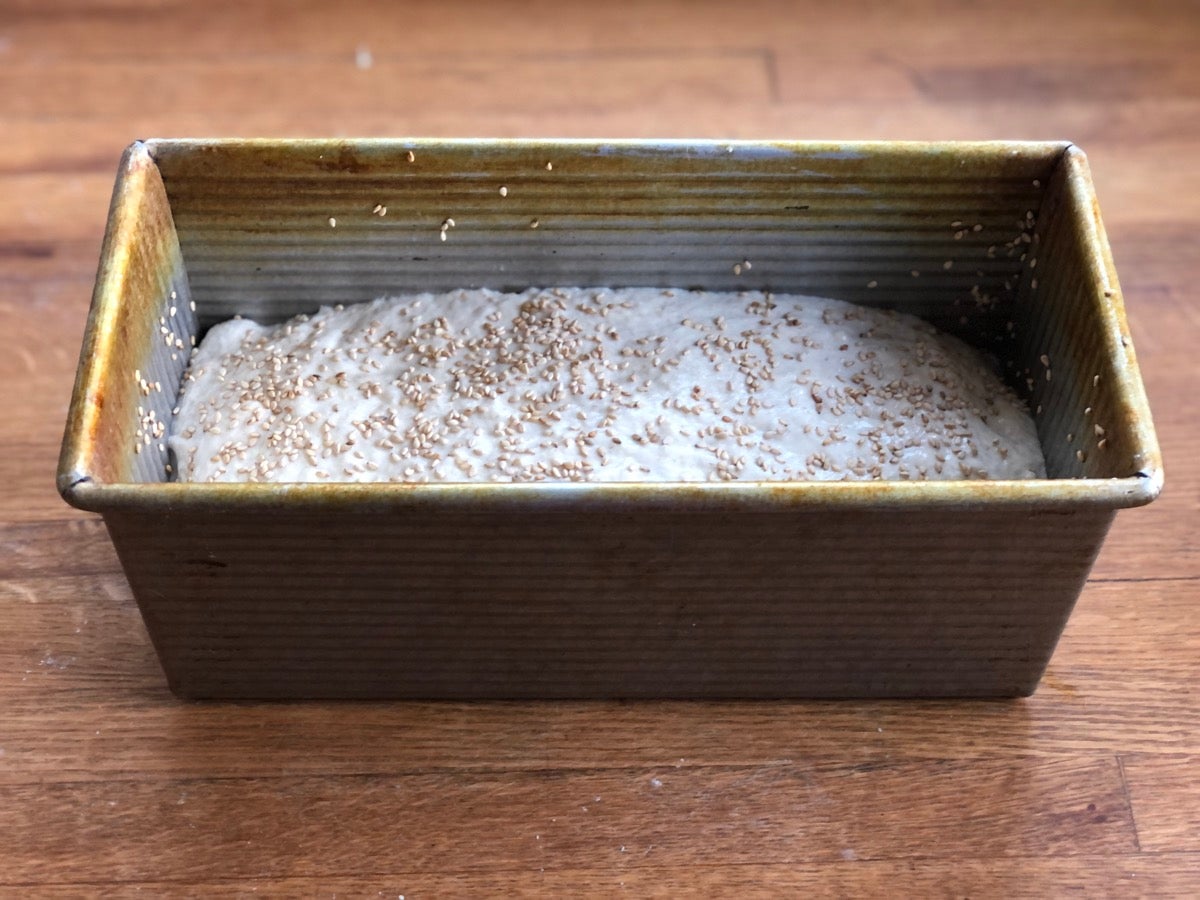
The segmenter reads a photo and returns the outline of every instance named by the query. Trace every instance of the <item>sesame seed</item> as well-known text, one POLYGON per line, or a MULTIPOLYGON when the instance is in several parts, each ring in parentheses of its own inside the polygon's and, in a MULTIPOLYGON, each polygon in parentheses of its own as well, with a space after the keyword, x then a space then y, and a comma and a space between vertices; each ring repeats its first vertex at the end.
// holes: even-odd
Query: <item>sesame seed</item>
MULTIPOLYGON (((813 312, 765 292, 728 293, 706 315, 688 291, 548 290, 512 295, 489 294, 483 312, 463 317, 453 304, 467 292, 411 299, 407 306, 361 305, 342 308, 356 325, 324 327, 333 309, 277 326, 252 325, 240 345, 222 358, 206 357, 186 372, 180 402, 185 408, 198 401, 194 380, 208 366, 219 400, 208 406, 197 427, 211 444, 212 465, 181 464, 183 479, 237 476, 254 480, 300 479, 446 481, 478 478, 494 481, 585 481, 600 477, 637 480, 648 474, 643 454, 655 445, 671 446, 671 465, 691 465, 689 454, 707 459, 693 480, 769 480, 802 477, 925 478, 942 474, 932 462, 900 465, 911 427, 933 430, 946 443, 938 467, 957 457, 978 478, 989 448, 958 440, 958 420, 942 424, 937 414, 995 413, 994 398, 964 399, 945 372, 943 353, 924 330, 911 359, 893 373, 883 368, 870 340, 890 340, 899 325, 891 313, 834 305, 813 312), (872 434, 846 429, 840 422, 860 419, 877 403, 894 411, 872 434), (816 377, 808 366, 836 350, 836 370, 816 377), (931 392, 916 387, 916 372, 929 361, 935 362, 931 392), (670 326, 647 314, 656 302, 677 317, 670 326), (684 378, 679 394, 653 392, 668 378, 684 378), (817 429, 791 416, 816 414, 817 429), (794 439, 807 443, 798 458, 789 445, 794 439), (824 324, 835 338, 812 330, 824 324), (833 455, 845 445, 851 458, 833 455), (320 415, 309 404, 328 404, 320 415), (786 402, 789 419, 777 418, 786 402)), ((138 443, 160 440, 167 426, 146 412, 138 443)), ((187 461, 190 446, 179 445, 179 460, 187 461)))
POLYGON ((501 186, 499 189, 499 193, 501 197, 508 197, 508 190, 507 186, 501 186))
POLYGON ((328 223, 331 228, 336 228, 337 225, 337 221, 335 217, 331 216, 328 219, 328 223))
POLYGON ((411 149, 407 154, 407 159, 409 163, 414 163, 416 158, 414 153, 411 149))

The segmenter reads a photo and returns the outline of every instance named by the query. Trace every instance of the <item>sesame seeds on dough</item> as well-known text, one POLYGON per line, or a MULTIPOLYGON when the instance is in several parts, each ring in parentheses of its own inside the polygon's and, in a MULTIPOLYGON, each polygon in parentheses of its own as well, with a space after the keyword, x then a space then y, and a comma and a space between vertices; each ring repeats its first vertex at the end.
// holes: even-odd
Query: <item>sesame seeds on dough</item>
POLYGON ((182 481, 397 481, 418 482, 899 480, 1044 477, 1044 463, 1030 414, 977 353, 914 317, 831 300, 751 291, 719 294, 666 289, 551 289, 504 294, 488 290, 458 290, 328 308, 275 326, 234 319, 212 327, 192 357, 169 438, 182 481))

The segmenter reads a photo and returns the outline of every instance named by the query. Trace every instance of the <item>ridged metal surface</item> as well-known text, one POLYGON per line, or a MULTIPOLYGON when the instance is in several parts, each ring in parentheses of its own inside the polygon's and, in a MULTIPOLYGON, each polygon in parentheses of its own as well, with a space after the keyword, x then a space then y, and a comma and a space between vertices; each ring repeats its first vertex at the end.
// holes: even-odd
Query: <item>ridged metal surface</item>
POLYGON ((172 145, 149 145, 163 172, 196 296, 202 298, 206 324, 239 312, 276 320, 329 303, 370 300, 388 293, 483 286, 519 290, 532 285, 681 286, 725 290, 758 288, 898 306, 919 313, 958 333, 997 335, 1016 294, 1021 262, 1005 248, 1026 228, 1025 211, 1038 211, 1055 160, 1047 145, 961 146, 927 150, 841 145, 623 145, 586 142, 478 146, 468 142, 350 145, 317 142, 274 147, 217 146, 203 160, 172 145), (456 223, 443 242, 441 226, 448 218, 456 223))
POLYGON ((1109 256, 1085 158, 1077 149, 1070 150, 1054 176, 1046 207, 1023 268, 1020 299, 1016 312, 1018 344, 1014 357, 1020 366, 1017 389, 1023 388, 1034 411, 1049 473, 1054 477, 1117 478, 1156 467, 1146 454, 1145 429, 1149 423, 1132 397, 1139 393, 1132 344, 1120 310, 1121 293, 1109 256))
POLYGON ((60 461, 59 489, 66 490, 74 485, 130 482, 142 484, 159 484, 168 478, 165 436, 152 435, 152 422, 170 423, 198 322, 191 303, 190 286, 159 171, 147 155, 135 145, 122 158, 110 214, 60 461))
POLYGON ((861 513, 735 514, 719 519, 654 512, 584 517, 549 513, 481 515, 428 512, 405 517, 352 514, 115 516, 108 523, 176 692, 193 697, 360 696, 447 697, 1013 695, 1032 692, 1092 561, 1080 547, 1099 547, 1112 512, 1059 515, 973 511, 880 512, 867 523, 861 513))
POLYGON ((1084 155, 1066 144, 766 145, 364 141, 360 142, 151 142, 130 147, 119 178, 60 465, 59 487, 74 506, 102 511, 173 688, 188 696, 994 696, 1027 693, 1037 682, 1116 509, 1150 502, 1161 488, 1161 464, 1084 155), (1016 482, 554 485, 203 485, 166 482, 162 456, 136 454, 136 368, 163 384, 151 400, 159 417, 173 404, 180 370, 161 337, 163 311, 178 307, 168 330, 184 339, 234 312, 268 319, 399 291, 592 283, 810 292, 915 310, 998 355, 1034 405, 1052 479, 1016 482))

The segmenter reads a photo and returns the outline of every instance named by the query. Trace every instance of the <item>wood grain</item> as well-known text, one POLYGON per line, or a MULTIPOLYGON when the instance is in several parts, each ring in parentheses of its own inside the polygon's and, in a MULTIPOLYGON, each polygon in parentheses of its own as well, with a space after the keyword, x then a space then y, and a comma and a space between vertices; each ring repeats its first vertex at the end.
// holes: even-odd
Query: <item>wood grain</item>
POLYGON ((1194 609, 1200 590, 1198 423, 1194 410, 1200 260, 1200 126, 1200 19, 1193 4, 1015 0, 998 6, 919 0, 889 5, 657 0, 592 4, 561 0, 424 4, 154 0, 0 0, 0 384, 0 838, 0 893, 25 896, 588 895, 624 890, 641 896, 828 894, 839 896, 1189 896, 1199 894, 1200 632, 1194 609), (117 160, 130 139, 153 136, 406 135, 765 138, 1075 139, 1090 157, 1166 462, 1167 490, 1153 506, 1120 515, 1037 694, 1023 701, 993 703, 779 703, 181 704, 170 696, 101 522, 60 502, 52 476, 117 160))
MULTIPOLYGON (((1140 827, 1139 837, 1142 848, 1149 851, 1190 851, 1200 847, 1200 755, 1152 755, 1136 754, 1122 759, 1123 772, 1128 784, 1131 803, 1138 811, 1140 827)), ((1189 645, 1195 655, 1200 650, 1200 642, 1193 637, 1189 645)), ((1193 739, 1198 735, 1194 717, 1188 724, 1193 739)))
MULTIPOLYGON (((466 871, 450 874, 418 872, 399 866, 350 877, 254 877, 198 881, 37 883, 38 896, 51 898, 197 895, 207 897, 296 897, 317 894, 340 897, 473 897, 491 895, 499 884, 515 896, 590 897, 627 893, 636 897, 673 898, 702 892, 708 895, 765 898, 787 895, 844 897, 879 896, 913 896, 959 900, 964 897, 1038 898, 1065 896, 1151 898, 1188 896, 1194 887, 1200 857, 1195 854, 1133 854, 1120 855, 933 860, 868 860, 853 858, 835 862, 731 865, 703 861, 686 866, 645 865, 514 869, 499 873, 466 871)), ((28 884, 9 884, 0 886, 27 890, 28 884)))
POLYGON ((331 776, 69 783, 0 786, 0 833, 5 845, 12 880, 87 879, 94 866, 83 848, 111 861, 106 872, 115 880, 203 877, 218 859, 225 877, 260 875, 335 876, 401 864, 417 871, 664 865, 686 865, 698 849, 728 865, 888 858, 1129 853, 1135 849, 1134 832, 1116 761, 1063 758, 1016 767, 1001 759, 960 764, 884 764, 859 768, 836 763, 672 769, 617 768, 489 773, 436 772, 331 776), (905 828, 886 828, 896 811, 880 800, 920 780, 923 796, 905 809, 905 828), (963 805, 963 793, 991 798, 987 804, 963 805), (234 804, 253 814, 230 818, 223 813, 234 804), (190 832, 187 842, 169 839, 190 832))

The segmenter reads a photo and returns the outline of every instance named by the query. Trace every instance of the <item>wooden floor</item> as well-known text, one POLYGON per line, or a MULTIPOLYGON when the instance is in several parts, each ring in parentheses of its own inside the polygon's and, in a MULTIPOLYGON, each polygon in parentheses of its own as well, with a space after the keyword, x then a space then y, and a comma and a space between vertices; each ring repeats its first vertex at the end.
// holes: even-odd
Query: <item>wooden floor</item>
POLYGON ((616 893, 678 897, 798 894, 958 896, 1200 896, 1200 403, 1196 402, 1200 331, 1200 6, 1196 3, 911 2, 906 4, 742 2, 369 3, 136 0, 0 0, 0 779, 0 895, 401 896, 616 893), (122 146, 137 137, 210 135, 681 136, 729 138, 1071 138, 1089 151, 1167 464, 1167 490, 1154 506, 1121 514, 1038 694, 1021 702, 643 703, 184 705, 169 696, 118 564, 98 519, 68 509, 54 493, 53 472, 115 168, 122 146))

